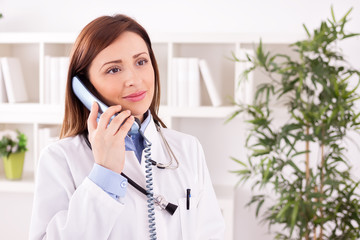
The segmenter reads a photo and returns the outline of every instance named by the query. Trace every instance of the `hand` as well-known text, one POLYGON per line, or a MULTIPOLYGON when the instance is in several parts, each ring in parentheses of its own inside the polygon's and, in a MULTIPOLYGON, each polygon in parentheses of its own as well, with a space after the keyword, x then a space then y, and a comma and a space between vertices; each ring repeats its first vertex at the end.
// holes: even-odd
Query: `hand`
POLYGON ((89 134, 89 140, 92 146, 92 150, 94 157, 96 163, 117 173, 121 173, 124 167, 125 161, 125 138, 132 125, 134 122, 134 118, 129 110, 121 111, 122 107, 119 105, 109 107, 101 116, 99 122, 96 121, 99 107, 95 101, 92 106, 90 114, 87 121, 89 134), (113 118, 110 124, 109 123, 111 117, 118 112, 120 112, 117 116, 113 118))

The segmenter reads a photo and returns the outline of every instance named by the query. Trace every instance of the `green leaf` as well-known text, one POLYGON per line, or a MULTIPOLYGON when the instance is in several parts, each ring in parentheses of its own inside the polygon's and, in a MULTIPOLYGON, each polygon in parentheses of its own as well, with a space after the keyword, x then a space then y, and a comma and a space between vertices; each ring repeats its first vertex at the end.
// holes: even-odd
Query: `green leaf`
POLYGON ((342 39, 351 38, 351 37, 360 36, 360 34, 358 33, 352 33, 354 34, 350 34, 344 35, 342 39))
POLYGON ((242 170, 232 170, 228 172, 234 173, 240 175, 250 174, 252 172, 250 170, 246 169, 242 170))
POLYGON ((281 219, 285 217, 284 216, 285 213, 290 207, 293 203, 292 201, 290 202, 289 202, 280 210, 276 216, 277 219, 281 219))
POLYGON ((291 219, 291 226, 290 235, 291 237, 294 229, 298 214, 299 208, 299 202, 297 202, 299 201, 295 202, 295 205, 292 212, 291 219))
POLYGON ((304 28, 309 38, 311 37, 311 35, 307 28, 305 24, 303 24, 303 28, 304 28))
POLYGON ((302 174, 303 175, 304 175, 303 171, 300 170, 297 166, 292 160, 288 160, 287 163, 288 164, 292 167, 293 167, 295 171, 302 174))
POLYGON ((308 150, 303 151, 297 152, 290 157, 293 158, 300 155, 305 154, 311 152, 308 150))
POLYGON ((255 157, 268 154, 270 153, 270 149, 268 148, 264 148, 266 149, 253 149, 253 153, 252 156, 256 156, 255 157))
POLYGON ((233 157, 230 157, 232 160, 247 168, 247 165, 241 161, 233 157))
POLYGON ((244 111, 241 109, 236 111, 225 121, 225 125, 226 124, 228 123, 232 120, 238 115, 244 111))
POLYGON ((346 19, 349 14, 350 14, 353 9, 352 6, 345 15, 341 18, 339 22, 346 22, 346 19))
POLYGON ((263 204, 265 200, 266 199, 263 199, 260 201, 259 202, 256 209, 256 217, 258 217, 260 209, 261 209, 261 207, 263 204))
POLYGON ((335 14, 334 13, 333 6, 331 6, 331 12, 332 18, 334 23, 336 23, 335 14))

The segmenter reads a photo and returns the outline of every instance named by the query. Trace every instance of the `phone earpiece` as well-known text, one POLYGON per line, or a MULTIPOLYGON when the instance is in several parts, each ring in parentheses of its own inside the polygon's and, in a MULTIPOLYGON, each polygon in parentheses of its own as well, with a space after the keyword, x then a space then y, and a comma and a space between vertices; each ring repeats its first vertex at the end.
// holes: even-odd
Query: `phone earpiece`
MULTIPOLYGON (((80 79, 78 76, 74 76, 72 80, 72 88, 76 96, 84 105, 89 111, 91 111, 91 107, 94 101, 97 102, 98 106, 99 106, 98 110, 98 114, 97 121, 99 121, 99 119, 102 113, 103 113, 107 110, 108 106, 102 102, 95 96, 91 93, 80 79)), ((135 121, 130 130, 128 133, 130 135, 136 134, 138 133, 140 129, 141 123, 139 119, 135 118, 135 121)), ((112 119, 117 115, 115 114, 116 115, 112 116, 109 122, 110 123, 112 119)))

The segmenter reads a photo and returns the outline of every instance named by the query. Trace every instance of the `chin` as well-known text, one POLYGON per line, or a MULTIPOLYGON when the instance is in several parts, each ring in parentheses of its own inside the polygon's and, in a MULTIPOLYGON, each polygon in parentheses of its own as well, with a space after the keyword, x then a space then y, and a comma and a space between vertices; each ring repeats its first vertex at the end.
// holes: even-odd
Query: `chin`
POLYGON ((130 110, 133 116, 137 117, 142 116, 147 112, 148 108, 147 108, 143 110, 140 110, 136 109, 138 110, 133 110, 133 112, 130 108, 130 110))

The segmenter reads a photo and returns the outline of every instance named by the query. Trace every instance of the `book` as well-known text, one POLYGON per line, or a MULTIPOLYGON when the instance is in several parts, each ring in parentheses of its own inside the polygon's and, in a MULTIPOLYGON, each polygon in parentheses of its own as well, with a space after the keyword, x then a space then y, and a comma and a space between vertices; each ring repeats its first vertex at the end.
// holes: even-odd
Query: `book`
POLYGON ((50 65, 51 57, 49 56, 45 56, 44 71, 44 88, 43 86, 44 92, 43 94, 44 98, 44 103, 46 104, 50 104, 51 102, 51 87, 50 74, 51 70, 50 65))
POLYGON ((66 88, 67 76, 69 64, 69 57, 59 57, 45 56, 44 89, 44 102, 47 104, 64 104, 65 100, 65 92, 66 88))
POLYGON ((189 72, 188 65, 188 59, 186 58, 177 58, 176 60, 175 58, 177 65, 177 92, 176 94, 177 98, 176 103, 177 101, 177 106, 182 107, 186 107, 188 106, 189 92, 189 87, 188 70, 189 72))
POLYGON ((0 66, 0 103, 4 103, 8 102, 7 95, 5 87, 5 85, 3 77, 1 65, 0 66))
POLYGON ((13 103, 24 102, 28 101, 28 97, 25 85, 21 64, 19 59, 18 58, 8 57, 4 57, 0 59, 4 82, 5 82, 5 86, 9 103, 13 103))
POLYGON ((171 106, 186 107, 195 107, 200 106, 201 95, 200 88, 200 76, 199 69, 198 58, 191 58, 180 57, 172 59, 172 72, 171 87, 170 98, 171 106))
POLYGON ((202 59, 200 59, 199 62, 200 72, 202 76, 202 78, 205 83, 205 85, 209 94, 211 102, 213 106, 219 106, 222 104, 222 100, 219 92, 212 77, 207 63, 206 60, 202 59))
POLYGON ((59 57, 59 66, 60 64, 59 71, 59 87, 60 91, 59 102, 61 104, 65 104, 65 95, 66 91, 67 77, 69 65, 70 60, 69 57, 59 57))
POLYGON ((50 86, 50 104, 58 104, 59 102, 60 93, 59 92, 59 63, 58 58, 54 57, 51 57, 50 60, 50 74, 49 78, 50 86))
POLYGON ((253 58, 254 54, 255 54, 253 50, 247 49, 240 49, 238 53, 237 52, 237 57, 239 60, 235 65, 237 78, 236 78, 234 86, 234 101, 237 103, 247 104, 251 104, 253 103, 254 95, 254 73, 252 70, 246 77, 244 74, 245 71, 249 69, 253 66, 252 63, 248 61, 248 56, 253 58))
POLYGON ((175 58, 171 60, 171 77, 169 82, 168 83, 168 94, 169 106, 176 106, 178 105, 177 100, 177 81, 178 75, 177 77, 178 72, 178 68, 177 59, 175 58))
POLYGON ((189 85, 188 83, 189 88, 188 95, 189 95, 188 104, 189 107, 198 107, 201 105, 201 101, 200 80, 199 59, 197 58, 189 58, 188 61, 188 79, 189 85))

